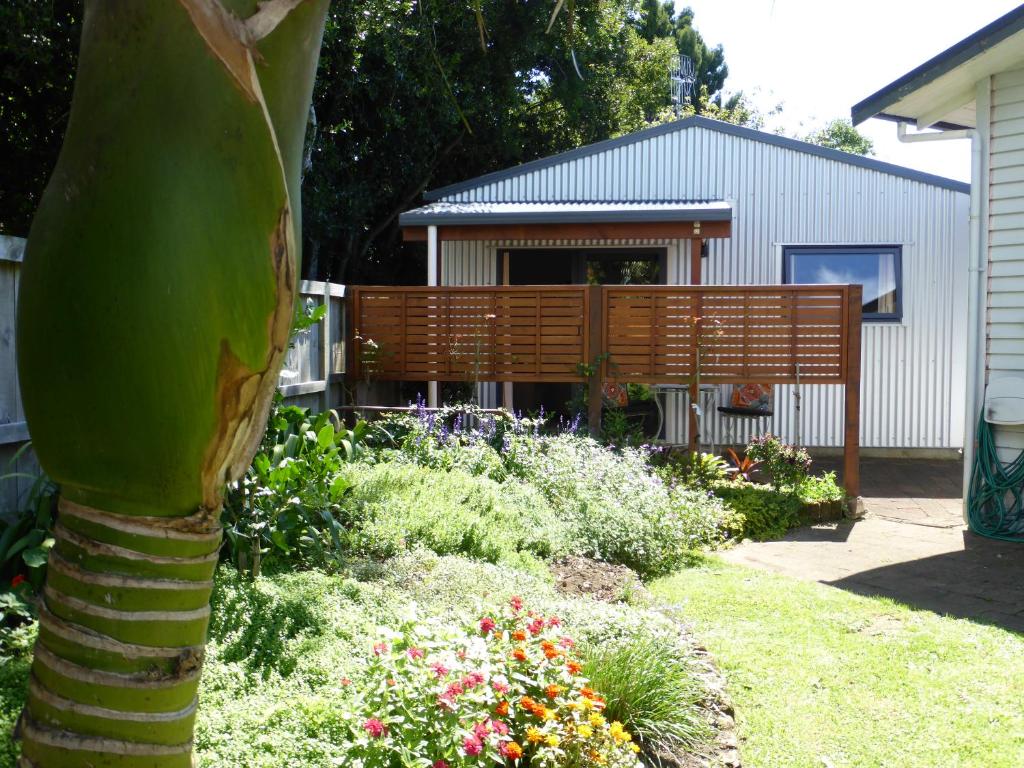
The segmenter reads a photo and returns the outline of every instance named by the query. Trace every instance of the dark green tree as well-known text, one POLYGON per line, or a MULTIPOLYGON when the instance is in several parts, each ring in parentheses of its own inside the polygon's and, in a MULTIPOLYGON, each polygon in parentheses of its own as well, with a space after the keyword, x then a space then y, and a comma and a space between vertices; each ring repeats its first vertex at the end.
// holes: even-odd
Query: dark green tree
POLYGON ((868 156, 873 154, 873 141, 856 129, 848 119, 840 118, 829 121, 823 128, 812 132, 803 137, 803 140, 814 144, 855 154, 868 156))
MULTIPOLYGON (((695 73, 695 92, 699 93, 701 88, 707 89, 708 102, 721 106, 721 92, 728 74, 723 47, 719 45, 712 48, 707 45, 694 25, 694 11, 687 7, 676 14, 673 0, 642 0, 636 22, 637 30, 648 43, 666 37, 674 39, 678 54, 689 57, 693 62, 695 73)), ((695 100, 693 106, 699 110, 700 104, 695 100)))

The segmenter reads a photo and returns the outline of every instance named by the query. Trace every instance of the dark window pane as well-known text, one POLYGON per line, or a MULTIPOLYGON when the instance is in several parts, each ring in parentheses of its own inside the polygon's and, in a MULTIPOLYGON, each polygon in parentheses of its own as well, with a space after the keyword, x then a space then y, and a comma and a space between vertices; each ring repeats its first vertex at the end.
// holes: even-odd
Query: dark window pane
POLYGON ((824 250, 820 251, 795 250, 787 252, 787 282, 799 284, 859 284, 863 286, 863 312, 867 315, 896 318, 899 312, 898 292, 899 288, 899 265, 897 255, 894 251, 867 252, 863 251, 824 250))

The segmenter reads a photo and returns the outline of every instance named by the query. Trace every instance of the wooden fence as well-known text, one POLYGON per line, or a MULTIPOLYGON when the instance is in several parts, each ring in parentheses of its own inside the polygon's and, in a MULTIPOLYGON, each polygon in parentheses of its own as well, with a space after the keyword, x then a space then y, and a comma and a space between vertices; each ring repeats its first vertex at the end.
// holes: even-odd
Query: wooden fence
MULTIPOLYGON (((417 381, 582 382, 594 375, 602 382, 688 385, 694 402, 698 383, 845 384, 845 484, 852 495, 859 493, 859 412, 862 287, 850 285, 806 286, 606 286, 368 287, 349 288, 352 336, 350 368, 356 378, 417 381)), ((591 428, 601 420, 600 387, 591 387, 589 409, 591 428)), ((695 416, 691 414, 691 446, 696 438, 695 416)))
MULTIPOLYGON (((288 403, 310 408, 316 411, 336 407, 344 404, 345 346, 345 286, 304 280, 300 285, 300 306, 308 310, 318 305, 327 304, 324 320, 298 334, 288 352, 279 382, 279 388, 288 403)), ((15 322, 18 279, 24 252, 25 239, 0 235, 0 475, 17 475, 0 481, 0 517, 19 509, 40 468, 31 450, 19 451, 30 438, 22 407, 16 367, 15 322)))

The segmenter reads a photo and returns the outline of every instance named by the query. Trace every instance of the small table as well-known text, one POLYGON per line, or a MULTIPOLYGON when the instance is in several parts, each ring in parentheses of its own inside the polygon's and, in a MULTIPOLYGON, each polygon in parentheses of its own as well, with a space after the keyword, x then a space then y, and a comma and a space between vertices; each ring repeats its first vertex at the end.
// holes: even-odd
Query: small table
MULTIPOLYGON (((709 384, 701 384, 696 411, 698 426, 698 442, 700 442, 703 422, 703 414, 709 410, 713 411, 718 399, 719 390, 717 385, 709 384)), ((681 392, 689 393, 689 385, 679 384, 660 384, 650 386, 649 388, 653 396, 658 411, 659 421, 655 439, 661 435, 665 420, 664 409, 661 400, 658 396, 681 392)), ((714 450, 714 444, 712 440, 712 453, 714 450)))

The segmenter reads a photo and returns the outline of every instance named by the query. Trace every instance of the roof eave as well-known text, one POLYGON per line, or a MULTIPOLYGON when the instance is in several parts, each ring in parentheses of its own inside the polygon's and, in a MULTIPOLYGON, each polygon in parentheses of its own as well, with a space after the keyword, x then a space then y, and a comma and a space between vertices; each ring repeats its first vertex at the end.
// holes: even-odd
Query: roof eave
POLYGON ((510 213, 498 212, 475 213, 469 212, 425 212, 409 211, 399 215, 399 225, 403 227, 440 225, 447 226, 501 224, 573 224, 596 223, 643 223, 709 221, 731 221, 732 209, 728 205, 704 208, 682 208, 675 210, 606 211, 593 210, 585 211, 515 212, 510 213))
MULTIPOLYGON (((853 124, 857 125, 872 117, 884 117, 888 109, 916 91, 967 62, 1015 34, 1024 30, 1024 4, 982 28, 853 106, 850 111, 853 124)), ((907 122, 916 122, 916 118, 900 118, 907 122)))

